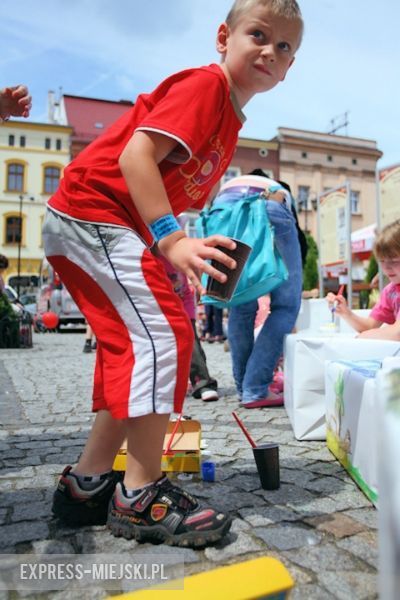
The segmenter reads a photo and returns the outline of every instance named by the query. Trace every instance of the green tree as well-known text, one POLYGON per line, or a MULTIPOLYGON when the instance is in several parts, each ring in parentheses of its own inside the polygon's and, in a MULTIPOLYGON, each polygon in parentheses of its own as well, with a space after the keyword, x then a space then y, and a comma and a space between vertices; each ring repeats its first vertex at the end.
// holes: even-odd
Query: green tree
POLYGON ((316 243, 313 237, 308 232, 306 235, 308 250, 305 263, 303 270, 303 290, 310 290, 318 287, 319 280, 318 265, 318 248, 316 243))
MULTIPOLYGON (((363 282, 370 283, 374 277, 378 272, 378 264, 374 254, 371 254, 366 272, 365 278, 363 282)), ((360 293, 360 307, 364 308, 368 308, 369 302, 370 290, 362 290, 360 293)))

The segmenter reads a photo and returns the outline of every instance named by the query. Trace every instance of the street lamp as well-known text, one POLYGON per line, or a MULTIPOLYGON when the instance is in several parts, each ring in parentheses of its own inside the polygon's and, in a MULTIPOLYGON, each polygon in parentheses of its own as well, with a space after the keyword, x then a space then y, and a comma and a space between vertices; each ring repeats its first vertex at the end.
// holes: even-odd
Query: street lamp
MULTIPOLYGON (((20 294, 20 283, 21 261, 21 254, 22 236, 23 226, 22 228, 23 220, 23 216, 22 212, 24 196, 23 194, 19 194, 19 229, 18 246, 17 269, 17 295, 19 300, 20 294)), ((34 196, 27 196, 31 202, 35 200, 34 196)))

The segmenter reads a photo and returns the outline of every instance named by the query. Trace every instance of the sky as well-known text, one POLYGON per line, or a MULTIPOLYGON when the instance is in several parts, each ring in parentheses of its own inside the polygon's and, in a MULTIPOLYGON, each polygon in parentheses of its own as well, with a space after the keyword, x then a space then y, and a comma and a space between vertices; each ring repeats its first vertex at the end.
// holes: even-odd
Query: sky
MULTIPOLYGON (((4 1, 0 3, 0 87, 21 83, 27 84, 33 97, 32 122, 47 122, 47 91, 113 100, 127 99, 134 100, 139 93, 151 91, 162 79, 179 70, 220 61, 214 45, 217 27, 224 20, 232 0, 19 0, 14 4, 4 1)), ((400 1, 394 0, 299 0, 305 23, 303 43, 284 82, 268 93, 256 95, 243 109, 248 119, 240 134, 246 138, 269 139, 277 135, 277 127, 289 127, 326 133, 345 120, 341 117, 347 112, 349 125, 336 133, 377 141, 378 147, 384 154, 379 163, 380 168, 400 163, 400 76, 400 37, 397 30, 400 19, 400 1)))

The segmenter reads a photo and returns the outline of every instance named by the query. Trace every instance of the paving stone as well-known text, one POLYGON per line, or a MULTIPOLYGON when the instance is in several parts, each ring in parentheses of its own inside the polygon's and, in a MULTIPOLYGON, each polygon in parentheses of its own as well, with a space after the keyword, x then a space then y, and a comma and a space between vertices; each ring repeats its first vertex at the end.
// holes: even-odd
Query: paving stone
MULTIPOLYGON (((236 557, 242 556, 253 552, 257 552, 261 549, 261 545, 250 536, 243 532, 239 532, 232 542, 222 548, 218 547, 207 547, 204 552, 206 558, 213 562, 218 563, 224 562, 236 557)), ((231 532, 228 539, 232 539, 233 535, 231 532)))
POLYGON ((356 535, 338 542, 337 546, 350 552, 354 555, 360 558, 376 569, 378 568, 378 541, 376 532, 368 531, 370 532, 364 532, 359 535, 356 535))
POLYGON ((337 538, 342 538, 352 536, 365 530, 365 526, 342 513, 334 513, 329 515, 325 515, 304 520, 318 530, 334 535, 337 538))
POLYGON ((320 477, 311 481, 305 481, 304 486, 307 490, 318 492, 331 496, 345 490, 351 494, 352 490, 351 486, 346 486, 346 484, 338 478, 334 477, 324 476, 326 477, 320 477))
POLYGON ((255 507, 240 509, 238 512, 241 517, 253 527, 261 527, 286 521, 299 521, 300 517, 298 513, 289 510, 285 507, 273 506, 258 506, 260 507, 255 507))
POLYGON ((318 576, 319 582, 328 589, 333 591, 335 597, 339 600, 372 600, 377 597, 376 577, 373 574, 364 572, 348 572, 339 570, 335 573, 331 572, 321 572, 318 576))
POLYGON ((315 498, 315 497, 311 500, 307 500, 304 502, 294 502, 290 500, 286 503, 288 507, 292 508, 306 517, 306 516, 311 517, 323 514, 329 514, 345 510, 350 507, 348 504, 342 497, 339 503, 335 497, 321 497, 315 498))
POLYGON ((378 529, 378 513, 375 507, 369 507, 364 509, 350 510, 346 511, 346 514, 363 524, 367 527, 371 529, 378 529))
POLYGON ((267 500, 273 504, 280 504, 278 505, 288 504, 291 506, 301 505, 307 502, 309 502, 315 499, 316 496, 300 487, 289 484, 282 483, 279 489, 271 491, 262 490, 255 493, 258 495, 262 495, 267 500))
MULTIPOLYGON (((304 585, 298 585, 296 584, 290 596, 290 600, 336 600, 337 597, 331 594, 325 589, 319 586, 314 584, 304 585)), ((350 600, 350 596, 349 598, 346 600, 350 600)))
POLYGON ((282 550, 289 550, 297 548, 306 548, 310 546, 314 546, 320 543, 322 536, 310 529, 294 525, 276 525, 278 526, 262 527, 256 527, 254 530, 254 535, 260 538, 270 547, 282 550))
POLYGON ((9 548, 9 547, 22 542, 29 542, 33 540, 39 540, 47 537, 49 533, 48 525, 43 522, 39 521, 27 524, 26 522, 22 523, 14 523, 10 525, 6 525, 2 527, 0 542, 0 548, 9 548))
POLYGON ((75 551, 73 545, 67 541, 61 540, 41 540, 32 542, 32 547, 35 555, 54 554, 75 554, 75 551))
POLYGON ((51 513, 51 507, 46 504, 43 500, 36 502, 31 502, 28 504, 16 504, 12 512, 11 519, 13 523, 21 521, 35 521, 44 517, 48 517, 51 513))
POLYGON ((355 571, 358 563, 349 552, 347 552, 332 543, 327 543, 316 546, 308 546, 303 552, 291 550, 284 554, 287 558, 300 566, 310 570, 316 573, 341 570, 346 571, 355 571))

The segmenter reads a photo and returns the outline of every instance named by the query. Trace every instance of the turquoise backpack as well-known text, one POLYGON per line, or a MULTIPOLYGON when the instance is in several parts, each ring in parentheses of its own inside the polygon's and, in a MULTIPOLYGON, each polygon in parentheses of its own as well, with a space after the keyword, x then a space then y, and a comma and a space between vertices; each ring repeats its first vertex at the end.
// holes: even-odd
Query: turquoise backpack
MULTIPOLYGON (((210 304, 222 308, 239 305, 256 299, 272 291, 288 278, 288 272, 284 262, 274 243, 274 229, 269 220, 264 199, 257 194, 230 202, 216 203, 209 208, 204 208, 196 222, 196 232, 198 237, 207 237, 214 234, 220 234, 240 240, 252 247, 252 250, 242 273, 232 299, 228 302, 223 302, 207 296, 202 296, 202 301, 206 304, 210 304)), ((202 284, 206 288, 208 275, 203 273, 202 284)))

